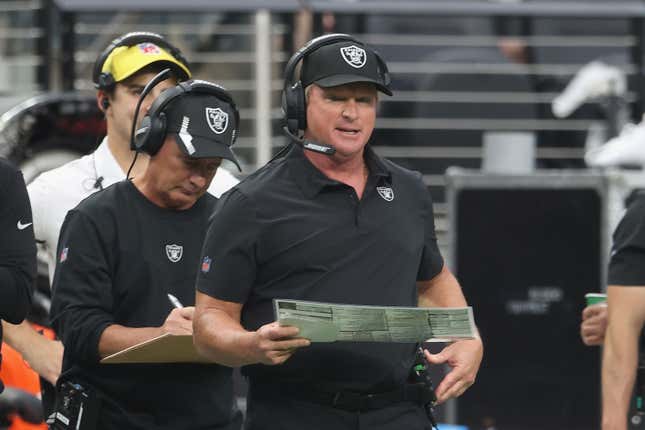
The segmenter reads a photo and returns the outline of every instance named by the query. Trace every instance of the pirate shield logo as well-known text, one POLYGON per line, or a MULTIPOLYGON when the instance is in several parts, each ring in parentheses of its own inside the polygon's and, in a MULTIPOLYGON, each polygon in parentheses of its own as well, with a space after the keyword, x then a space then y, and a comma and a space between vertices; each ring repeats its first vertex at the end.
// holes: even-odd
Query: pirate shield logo
POLYGON ((394 196, 393 189, 389 187, 377 187, 377 190, 380 196, 385 200, 389 202, 393 200, 394 196))
POLYGON ((366 54, 365 50, 361 48, 354 45, 349 46, 340 48, 342 56, 346 63, 355 68, 361 68, 365 65, 366 61, 366 54))
POLYGON ((217 134, 221 134, 225 132, 227 128, 228 124, 228 114, 219 108, 206 108, 205 112, 206 114, 207 122, 212 131, 217 134))
POLYGON ((174 263, 178 262, 182 257, 183 253, 183 246, 174 244, 170 244, 172 245, 167 245, 165 246, 166 254, 169 260, 174 263))

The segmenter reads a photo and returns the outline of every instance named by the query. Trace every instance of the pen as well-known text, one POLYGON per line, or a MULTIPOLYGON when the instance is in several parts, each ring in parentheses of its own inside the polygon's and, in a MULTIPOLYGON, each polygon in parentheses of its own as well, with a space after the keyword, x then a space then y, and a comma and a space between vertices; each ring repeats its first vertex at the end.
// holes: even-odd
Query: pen
POLYGON ((174 307, 177 308, 183 308, 183 306, 181 302, 173 295, 169 293, 167 295, 169 300, 174 307))

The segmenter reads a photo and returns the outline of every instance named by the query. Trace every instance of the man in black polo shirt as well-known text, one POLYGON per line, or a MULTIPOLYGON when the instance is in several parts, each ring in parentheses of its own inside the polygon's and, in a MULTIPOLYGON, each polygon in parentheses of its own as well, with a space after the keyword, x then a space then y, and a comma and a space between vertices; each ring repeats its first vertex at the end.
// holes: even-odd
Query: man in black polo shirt
MULTIPOLYGON (((458 283, 444 265, 436 243, 431 198, 418 173, 409 171, 377 156, 367 143, 374 128, 377 104, 377 90, 391 95, 385 63, 368 47, 350 36, 334 35, 312 40, 288 62, 285 87, 292 89, 290 69, 303 56, 301 83, 304 118, 296 119, 304 133, 303 140, 291 129, 294 140, 285 155, 257 171, 221 200, 207 232, 198 282, 194 324, 196 348, 214 361, 231 366, 243 365, 243 373, 249 377, 247 429, 360 428, 381 429, 430 428, 422 406, 400 396, 413 362, 416 344, 346 343, 313 344, 297 335, 296 327, 281 327, 274 321, 272 298, 286 298, 341 303, 402 306, 466 306, 458 283), (332 400, 350 394, 363 398, 389 399, 381 404, 366 400, 364 407, 339 407, 332 400)), ((427 355, 431 363, 448 363, 454 368, 437 387, 439 402, 460 394, 474 381, 482 356, 482 342, 478 339, 453 343, 438 355, 427 355)), ((286 105, 288 122, 295 108, 286 105)))
POLYGON ((238 163, 229 147, 235 138, 239 115, 230 97, 220 87, 201 81, 188 81, 163 91, 151 106, 137 134, 137 146, 151 156, 148 166, 143 175, 117 183, 88 197, 68 213, 62 228, 58 248, 58 260, 53 283, 52 322, 64 345, 63 372, 58 382, 59 394, 55 428, 77 428, 67 411, 79 401, 77 384, 90 394, 83 410, 87 417, 92 406, 99 411, 97 423, 84 422, 80 429, 237 429, 240 424, 240 416, 233 408, 232 374, 230 368, 214 364, 99 364, 102 358, 163 334, 191 334, 195 283, 202 241, 216 198, 206 192, 223 157, 238 163), (64 396, 76 400, 64 402, 64 396), (100 400, 97 407, 92 398, 100 400))
MULTIPOLYGON (((36 250, 30 204, 22 174, 5 159, 0 157, 0 318, 15 324, 20 323, 26 316, 31 306, 31 292, 36 273, 36 250)), ((0 344, 2 340, 2 328, 0 324, 0 344)), ((0 382, 0 393, 3 389, 2 380, 0 382)))

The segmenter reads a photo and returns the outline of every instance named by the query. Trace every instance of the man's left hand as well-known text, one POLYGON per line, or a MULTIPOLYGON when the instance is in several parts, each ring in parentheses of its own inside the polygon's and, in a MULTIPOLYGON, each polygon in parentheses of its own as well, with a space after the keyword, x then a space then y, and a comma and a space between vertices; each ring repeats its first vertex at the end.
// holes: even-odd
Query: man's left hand
POLYGON ((480 338, 469 340, 463 340, 450 344, 437 354, 432 354, 426 350, 424 352, 429 363, 434 364, 441 364, 446 363, 453 369, 447 373, 435 391, 437 398, 437 404, 442 403, 451 398, 458 397, 475 382, 476 376, 480 366, 483 355, 483 344, 480 338))

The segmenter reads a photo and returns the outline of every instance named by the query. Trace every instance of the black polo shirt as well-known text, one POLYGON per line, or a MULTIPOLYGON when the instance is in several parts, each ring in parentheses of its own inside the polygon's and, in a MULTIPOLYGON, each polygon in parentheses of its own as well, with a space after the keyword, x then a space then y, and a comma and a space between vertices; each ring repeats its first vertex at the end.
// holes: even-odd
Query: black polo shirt
POLYGON ((613 243, 609 267, 608 284, 624 286, 645 286, 645 192, 636 192, 613 236, 613 243))
MULTIPOLYGON (((202 266, 197 283, 197 290, 222 300, 243 303, 242 324, 249 331, 275 320, 272 305, 272 298, 282 298, 369 305, 417 306, 416 280, 430 280, 442 269, 443 261, 436 243, 431 197, 418 172, 409 171, 389 161, 381 159, 367 147, 365 157, 370 172, 362 200, 358 199, 352 187, 328 178, 310 163, 300 147, 294 145, 283 158, 274 161, 250 176, 221 199, 211 220, 202 255, 202 266)), ((404 382, 412 363, 415 344, 400 344, 338 342, 314 344, 299 351, 281 366, 250 365, 242 371, 252 378, 290 380, 324 385, 334 389, 372 390, 385 389, 404 382)))
POLYGON ((174 307, 167 294, 175 295, 185 306, 194 306, 194 284, 198 267, 203 236, 216 202, 215 197, 205 193, 190 209, 176 210, 159 207, 142 194, 130 180, 124 180, 89 196, 68 213, 62 227, 58 247, 58 260, 52 287, 53 291, 51 312, 52 324, 65 347, 61 380, 79 383, 98 392, 101 399, 97 429, 227 429, 240 428, 233 416, 233 392, 231 368, 214 364, 171 363, 153 364, 100 364, 98 346, 102 334, 108 326, 115 324, 127 327, 160 327, 174 307))

